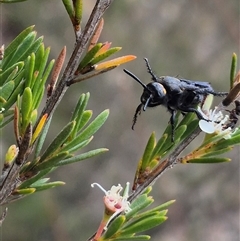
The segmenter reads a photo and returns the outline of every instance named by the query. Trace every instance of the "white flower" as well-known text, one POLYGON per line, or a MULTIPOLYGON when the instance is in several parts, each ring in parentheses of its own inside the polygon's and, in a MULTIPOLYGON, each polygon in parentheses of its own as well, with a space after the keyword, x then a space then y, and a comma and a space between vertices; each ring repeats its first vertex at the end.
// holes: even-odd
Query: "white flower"
MULTIPOLYGON (((106 191, 101 185, 97 183, 94 183, 90 185, 93 186, 91 187, 97 186, 105 193, 104 200, 105 208, 110 212, 115 214, 114 216, 117 214, 121 212, 125 212, 125 213, 131 210, 129 206, 131 204, 127 201, 128 197, 128 193, 127 192, 123 194, 123 196, 120 195, 120 193, 123 189, 123 188, 119 183, 118 186, 113 185, 110 190, 106 191)), ((129 189, 129 183, 126 183, 126 189, 129 189)))
POLYGON ((198 110, 202 115, 205 119, 204 121, 203 119, 199 121, 199 126, 202 131, 208 134, 212 134, 214 133, 218 135, 222 135, 224 139, 228 139, 230 138, 232 133, 232 129, 230 127, 226 128, 227 125, 226 125, 229 120, 229 115, 224 115, 216 106, 214 110, 211 110, 213 109, 207 110, 205 108, 204 112, 199 106, 198 109, 198 110))

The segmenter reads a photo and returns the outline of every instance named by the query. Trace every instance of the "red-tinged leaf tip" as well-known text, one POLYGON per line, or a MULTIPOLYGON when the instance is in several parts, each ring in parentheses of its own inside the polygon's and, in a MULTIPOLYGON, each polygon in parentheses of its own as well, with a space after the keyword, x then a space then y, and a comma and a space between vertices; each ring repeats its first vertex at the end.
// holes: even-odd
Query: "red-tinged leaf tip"
POLYGON ((102 47, 100 49, 95 55, 94 57, 96 57, 102 54, 107 51, 110 47, 112 43, 110 42, 107 42, 103 43, 102 47))
POLYGON ((42 129, 43 128, 48 116, 47 112, 46 114, 43 115, 36 128, 34 132, 32 137, 31 144, 33 144, 36 139, 39 135, 42 129))
POLYGON ((125 63, 133 60, 136 59, 136 56, 132 55, 126 55, 128 56, 124 56, 117 58, 107 61, 104 62, 99 64, 94 65, 94 69, 97 70, 101 70, 109 68, 118 66, 125 63))

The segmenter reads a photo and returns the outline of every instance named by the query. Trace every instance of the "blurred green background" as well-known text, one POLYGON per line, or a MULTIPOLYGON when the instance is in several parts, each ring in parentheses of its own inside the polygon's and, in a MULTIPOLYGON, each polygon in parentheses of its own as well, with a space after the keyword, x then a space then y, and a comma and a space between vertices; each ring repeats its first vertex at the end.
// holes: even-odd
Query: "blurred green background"
MULTIPOLYGON (((48 140, 52 139, 68 121, 78 98, 81 93, 90 91, 91 96, 88 108, 94 110, 94 117, 103 110, 109 108, 110 116, 103 128, 96 134, 94 140, 86 150, 102 147, 110 148, 109 152, 93 159, 61 168, 51 174, 51 180, 61 180, 66 182, 65 186, 33 195, 9 205, 9 212, 1 230, 1 240, 8 241, 18 240, 31 241, 65 241, 86 240, 97 228, 103 213, 102 192, 91 188, 91 183, 98 182, 108 189, 113 185, 120 183, 124 186, 127 181, 132 182, 137 164, 150 134, 154 129, 159 138, 170 117, 163 106, 148 110, 139 117, 134 131, 131 130, 132 119, 142 91, 141 86, 123 72, 122 68, 127 68, 141 78, 144 83, 151 81, 142 58, 147 57, 155 73, 159 75, 181 76, 187 79, 209 81, 215 90, 224 91, 229 89, 229 75, 232 52, 239 54, 239 0, 211 0, 207 1, 195 0, 130 0, 115 0, 105 15, 105 25, 100 41, 111 41, 113 46, 122 46, 123 48, 119 55, 132 54, 138 56, 136 60, 102 75, 70 88, 57 109, 53 120, 48 140)), ((152 241, 179 241, 239 241, 239 171, 240 149, 236 148, 227 156, 233 159, 230 163, 211 165, 179 165, 164 174, 157 182, 152 193, 157 205, 172 199, 178 200, 169 209, 169 220, 151 231, 152 241)), ((0 44, 7 44, 23 29, 34 24, 39 36, 44 35, 45 46, 51 46, 51 57, 55 59, 62 48, 66 44, 69 57, 74 45, 74 35, 69 19, 60 0, 30 0, 25 2, 14 4, 0 5, 0 44)), ((14 143, 12 125, 1 132, 1 152, 2 160, 9 145, 14 143)), ((86 22, 95 0, 84 0, 84 22, 86 22)), ((202 142, 200 137, 195 144, 202 142)))

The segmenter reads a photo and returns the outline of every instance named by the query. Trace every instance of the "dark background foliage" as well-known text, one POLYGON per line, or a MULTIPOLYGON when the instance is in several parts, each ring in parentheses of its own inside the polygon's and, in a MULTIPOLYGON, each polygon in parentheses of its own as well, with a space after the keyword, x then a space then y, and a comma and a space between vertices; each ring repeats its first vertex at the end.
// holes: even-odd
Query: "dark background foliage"
MULTIPOLYGON (((119 183, 123 185, 128 181, 132 182, 137 163, 142 154, 150 133, 154 130, 160 136, 170 117, 164 108, 159 107, 141 114, 134 132, 131 128, 132 118, 142 91, 141 86, 124 74, 121 67, 112 71, 72 87, 68 91, 55 114, 49 135, 48 142, 55 136, 69 119, 79 95, 90 90, 91 96, 88 108, 93 109, 95 116, 106 108, 110 108, 110 116, 103 128, 95 136, 90 148, 105 147, 111 149, 108 153, 84 162, 60 168, 51 175, 51 180, 61 180, 66 182, 65 186, 48 191, 38 193, 10 205, 8 215, 1 230, 1 237, 3 241, 20 240, 36 240, 40 241, 53 240, 62 241, 86 240, 96 229, 103 213, 102 194, 98 189, 92 189, 90 183, 99 182, 107 189, 119 183)), ((147 74, 143 57, 148 57, 155 72, 159 75, 181 76, 187 79, 209 81, 217 91, 226 91, 229 87, 228 81, 232 52, 239 54, 239 0, 211 0, 207 1, 193 0, 161 0, 123 0, 112 3, 105 16, 105 24, 101 41, 112 41, 114 46, 123 46, 122 54, 133 54, 137 56, 136 60, 123 66, 138 76, 147 84, 151 77, 147 74)), ((233 161, 229 163, 210 165, 180 165, 169 171, 158 180, 152 193, 157 205, 173 198, 178 201, 169 208, 168 221, 151 231, 153 241, 163 240, 168 241, 176 240, 181 241, 189 240, 200 241, 204 240, 213 241, 239 240, 239 170, 240 148, 236 148, 228 155, 233 161)), ((6 45, 21 31, 28 26, 34 24, 39 35, 45 35, 45 46, 51 46, 51 56, 55 59, 63 46, 67 45, 68 57, 73 49, 74 36, 70 22, 61 2, 56 0, 30 0, 23 3, 0 5, 1 25, 0 43, 6 45)), ((1 155, 3 158, 9 144, 13 144, 13 133, 11 124, 1 134, 1 155)), ((85 23, 95 1, 84 1, 85 16, 85 23)), ((196 142, 201 143, 201 137, 196 142)))

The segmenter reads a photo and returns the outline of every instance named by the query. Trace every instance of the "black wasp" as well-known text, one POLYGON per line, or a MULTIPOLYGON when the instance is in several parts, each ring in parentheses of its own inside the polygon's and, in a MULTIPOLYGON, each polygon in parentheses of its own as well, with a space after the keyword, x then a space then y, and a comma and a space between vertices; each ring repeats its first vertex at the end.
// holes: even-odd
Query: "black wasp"
POLYGON ((199 119, 204 119, 201 113, 196 109, 196 105, 203 102, 207 95, 211 94, 215 96, 224 96, 228 94, 227 92, 215 92, 211 85, 207 82, 197 81, 193 81, 174 77, 166 76, 157 77, 153 72, 151 68, 147 58, 144 58, 147 68, 148 72, 151 76, 153 81, 146 85, 136 76, 128 70, 124 69, 124 72, 136 80, 144 88, 143 93, 140 99, 141 103, 137 108, 133 120, 132 130, 136 123, 138 115, 140 115, 142 108, 144 112, 147 107, 154 107, 160 105, 164 105, 171 114, 170 122, 172 127, 172 141, 174 141, 174 127, 176 115, 177 111, 181 111, 182 114, 193 112, 196 114, 199 119))

